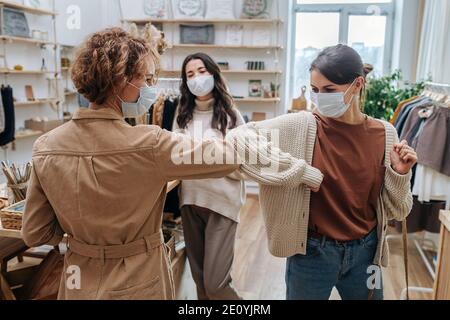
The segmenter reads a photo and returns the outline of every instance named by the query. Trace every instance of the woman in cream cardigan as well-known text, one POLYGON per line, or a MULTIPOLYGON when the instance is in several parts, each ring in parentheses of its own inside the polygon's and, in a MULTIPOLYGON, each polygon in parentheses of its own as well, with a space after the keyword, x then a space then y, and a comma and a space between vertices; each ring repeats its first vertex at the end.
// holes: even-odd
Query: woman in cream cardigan
POLYGON ((335 286, 343 299, 383 299, 381 267, 388 264, 388 245, 385 239, 388 220, 404 220, 412 208, 412 196, 410 190, 411 169, 417 160, 416 152, 403 141, 399 144, 396 130, 386 122, 369 117, 362 112, 362 97, 364 93, 366 76, 371 70, 370 66, 364 64, 356 51, 344 44, 324 49, 311 66, 311 96, 316 108, 314 113, 301 112, 257 123, 251 123, 233 130, 227 137, 245 162, 240 169, 260 183, 260 200, 267 230, 270 251, 276 257, 287 257, 286 275, 287 299, 293 300, 314 299, 328 299, 335 286), (265 159, 267 164, 279 166, 271 169, 248 159, 265 159), (277 170, 289 168, 281 178, 277 170))

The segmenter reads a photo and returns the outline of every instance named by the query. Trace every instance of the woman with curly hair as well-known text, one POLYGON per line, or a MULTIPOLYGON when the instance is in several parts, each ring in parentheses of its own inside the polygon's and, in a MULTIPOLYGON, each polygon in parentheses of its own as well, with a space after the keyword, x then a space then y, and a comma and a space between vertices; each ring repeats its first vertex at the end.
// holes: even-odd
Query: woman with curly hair
POLYGON ((143 39, 133 36, 119 28, 112 28, 93 34, 80 48, 73 66, 72 79, 79 93, 86 97, 91 103, 90 108, 77 111, 71 121, 39 138, 33 147, 33 170, 27 197, 26 209, 23 218, 23 237, 28 246, 33 247, 45 244, 58 245, 67 233, 68 251, 66 255, 59 293, 59 299, 174 299, 174 290, 170 265, 161 231, 163 209, 168 181, 180 179, 218 178, 231 174, 239 167, 233 164, 211 164, 175 161, 181 152, 179 146, 184 146, 181 157, 190 159, 198 150, 214 149, 232 153, 232 148, 218 140, 195 141, 185 136, 168 132, 154 126, 140 126, 132 127, 124 121, 124 117, 140 117, 153 104, 156 94, 151 87, 156 79, 160 57, 156 49, 143 39), (147 84, 147 76, 150 72, 153 76, 147 84))

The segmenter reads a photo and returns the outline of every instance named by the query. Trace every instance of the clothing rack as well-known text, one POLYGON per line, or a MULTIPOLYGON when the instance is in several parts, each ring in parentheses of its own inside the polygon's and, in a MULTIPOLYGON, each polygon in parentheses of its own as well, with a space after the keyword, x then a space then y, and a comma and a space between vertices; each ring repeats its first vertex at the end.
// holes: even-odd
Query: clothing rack
MULTIPOLYGON (((426 82, 425 87, 423 94, 424 95, 434 100, 438 97, 440 101, 436 101, 438 106, 445 107, 449 106, 438 104, 442 102, 450 103, 450 84, 437 83, 431 82, 426 82)), ((426 255, 423 245, 427 240, 425 238, 419 241, 416 237, 413 242, 425 266, 431 277, 434 281, 436 277, 436 273, 435 268, 429 260, 426 255)), ((419 287, 409 287, 403 289, 401 295, 400 300, 406 300, 407 292, 433 293, 433 288, 419 287)), ((388 239, 397 238, 397 236, 389 236, 388 239)))
POLYGON ((158 78, 158 83, 157 81, 156 88, 158 89, 158 93, 161 94, 175 95, 178 96, 180 95, 180 87, 182 80, 181 78, 158 78))

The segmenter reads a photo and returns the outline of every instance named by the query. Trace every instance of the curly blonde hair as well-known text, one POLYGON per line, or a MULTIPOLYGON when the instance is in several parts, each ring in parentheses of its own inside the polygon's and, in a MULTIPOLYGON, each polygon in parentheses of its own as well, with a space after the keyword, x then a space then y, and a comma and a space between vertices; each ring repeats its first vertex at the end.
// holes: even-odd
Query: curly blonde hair
POLYGON ((133 36, 128 32, 121 28, 109 28, 102 31, 92 34, 78 50, 72 69, 72 80, 79 93, 91 102, 100 105, 104 104, 110 97, 121 92, 130 81, 137 78, 146 78, 150 70, 155 70, 153 77, 156 77, 159 70, 160 60, 160 56, 156 49, 151 46, 148 41, 141 38, 133 36))

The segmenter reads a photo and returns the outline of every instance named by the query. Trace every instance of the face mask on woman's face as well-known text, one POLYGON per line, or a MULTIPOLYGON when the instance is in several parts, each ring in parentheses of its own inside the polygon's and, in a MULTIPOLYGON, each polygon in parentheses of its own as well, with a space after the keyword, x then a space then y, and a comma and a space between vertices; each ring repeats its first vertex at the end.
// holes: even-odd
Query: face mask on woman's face
POLYGON ((156 102, 157 98, 157 90, 155 87, 151 87, 146 84, 144 87, 138 87, 131 83, 127 83, 130 85, 140 90, 140 95, 138 99, 135 103, 123 101, 118 95, 118 98, 122 101, 121 105, 123 114, 125 118, 136 118, 141 116, 148 112, 151 106, 156 102))
POLYGON ((191 93, 197 97, 202 97, 206 96, 212 92, 215 86, 214 76, 210 75, 201 75, 189 80, 188 79, 187 85, 191 93))
POLYGON ((317 108, 318 112, 322 115, 326 117, 335 118, 339 118, 345 114, 352 104, 355 97, 355 94, 346 105, 345 101, 345 97, 349 91, 353 86, 356 80, 355 80, 349 88, 345 92, 331 93, 318 93, 311 91, 311 99, 317 108))

